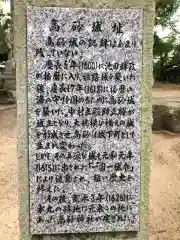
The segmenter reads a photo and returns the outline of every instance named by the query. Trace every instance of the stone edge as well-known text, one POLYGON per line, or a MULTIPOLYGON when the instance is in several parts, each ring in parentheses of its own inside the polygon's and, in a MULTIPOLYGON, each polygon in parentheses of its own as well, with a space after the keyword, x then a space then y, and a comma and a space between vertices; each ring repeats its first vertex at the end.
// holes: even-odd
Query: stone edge
MULTIPOLYGON (((141 129, 141 150, 142 148, 141 157, 141 202, 140 211, 141 217, 140 230, 137 238, 140 240, 144 240, 149 239, 148 232, 148 210, 150 163, 150 158, 151 150, 146 149, 150 149, 151 143, 150 138, 152 130, 151 131, 152 119, 152 99, 151 92, 153 81, 153 77, 152 73, 153 63, 152 59, 153 55, 152 49, 153 45, 154 12, 155 6, 154 0, 123 0, 119 2, 118 0, 103 0, 99 1, 91 0, 92 1, 84 0, 68 0, 60 1, 52 0, 50 5, 49 0, 42 0, 40 4, 34 0, 14 0, 13 7, 14 37, 14 54, 16 59, 17 99, 17 146, 19 170, 19 191, 20 203, 19 218, 20 224, 21 240, 37 240, 41 238, 29 235, 29 196, 28 173, 28 137, 27 132, 28 128, 27 119, 27 91, 26 56, 26 6, 42 6, 74 7, 106 8, 126 8, 131 7, 144 9, 144 29, 143 52, 143 69, 141 83, 141 120, 142 124, 141 129)), ((118 235, 114 234, 104 234, 104 236, 97 234, 99 240, 102 239, 118 239, 126 237, 133 238, 127 233, 119 233, 118 235)))

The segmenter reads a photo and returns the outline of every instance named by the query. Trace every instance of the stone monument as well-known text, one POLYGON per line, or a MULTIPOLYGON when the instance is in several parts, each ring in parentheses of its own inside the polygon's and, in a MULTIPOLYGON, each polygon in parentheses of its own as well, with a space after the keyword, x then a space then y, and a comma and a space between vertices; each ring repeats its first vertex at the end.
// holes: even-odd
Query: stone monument
POLYGON ((35 6, 28 0, 23 8, 19 6, 19 2, 14 4, 15 37, 17 85, 17 89, 19 124, 19 134, 18 145, 21 170, 20 175, 20 218, 21 240, 49 239, 53 240, 68 239, 148 239, 148 191, 150 138, 152 118, 151 113, 152 57, 154 1, 142 1, 141 5, 133 3, 126 6, 123 2, 99 6, 94 3, 86 6, 82 4, 62 3, 51 6, 42 1, 40 5, 35 6), (24 20, 20 23, 18 12, 19 8, 24 12, 24 20))

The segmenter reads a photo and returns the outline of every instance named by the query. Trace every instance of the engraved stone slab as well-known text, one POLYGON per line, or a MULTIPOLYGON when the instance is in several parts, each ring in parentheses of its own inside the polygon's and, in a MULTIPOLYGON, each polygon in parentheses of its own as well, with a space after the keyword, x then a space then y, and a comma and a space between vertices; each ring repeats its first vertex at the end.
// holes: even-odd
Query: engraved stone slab
POLYGON ((142 9, 108 9, 104 10, 86 9, 52 8, 43 8, 27 7, 27 47, 28 69, 29 159, 30 205, 30 226, 32 234, 48 234, 86 232, 133 231, 138 231, 139 225, 140 178, 140 79, 142 63, 141 57, 142 31, 142 9))

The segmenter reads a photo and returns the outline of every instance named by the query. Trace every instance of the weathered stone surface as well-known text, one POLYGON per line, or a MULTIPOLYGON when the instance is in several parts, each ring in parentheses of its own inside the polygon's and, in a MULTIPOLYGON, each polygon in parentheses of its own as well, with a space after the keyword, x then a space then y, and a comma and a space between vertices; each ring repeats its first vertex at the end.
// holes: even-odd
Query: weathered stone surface
POLYGON ((153 122, 152 129, 155 130, 162 130, 164 126, 163 127, 163 122, 164 114, 166 107, 162 105, 153 105, 153 122))
MULTIPOLYGON (((96 236, 92 236, 92 234, 79 234, 77 235, 73 234, 57 236, 57 235, 45 236, 44 235, 43 240, 113 240, 119 239, 118 234, 119 233, 105 233, 107 234, 96 233, 96 236)), ((128 238, 127 236, 127 232, 125 233, 121 233, 121 240, 137 240, 137 234, 134 232, 128 232, 128 238)))
POLYGON ((13 74, 13 65, 12 60, 7 60, 5 64, 5 74, 7 73, 11 74, 9 73, 13 74))
POLYGON ((166 130, 170 131, 174 133, 180 133, 180 108, 179 104, 171 103, 167 104, 154 104, 153 107, 153 122, 152 129, 155 131, 162 130, 166 130))
POLYGON ((15 103, 15 99, 12 92, 8 90, 4 89, 0 89, 0 104, 14 104, 15 103))
POLYGON ((84 232, 132 231, 139 231, 140 177, 140 85, 141 63, 142 23, 142 11, 138 9, 129 9, 107 10, 44 8, 28 8, 27 16, 28 32, 27 38, 28 70, 28 96, 29 118, 29 163, 31 230, 32 234, 40 234, 84 232), (67 170, 74 182, 64 180, 60 183, 55 182, 57 175, 65 177, 63 170, 63 164, 76 165, 76 170, 67 170), (56 140, 50 140, 51 149, 48 149, 48 142, 46 130, 49 130, 52 139, 53 130, 59 134, 58 145, 63 139, 65 146, 51 148, 56 140), (44 80, 44 74, 48 72, 54 76, 55 68, 65 75, 65 78, 44 80), (74 207, 85 208, 83 218, 78 212, 69 214, 67 210, 63 214, 63 209, 67 209, 70 205, 73 212, 74 207), (75 95, 79 98, 77 105, 68 100, 64 102, 63 97, 70 97, 75 95), (100 126, 93 126, 79 124, 85 121, 90 123, 91 119, 95 119, 100 126), (69 57, 64 49, 62 36, 64 38, 73 57, 69 57), (52 113, 48 116, 43 115, 42 107, 49 107, 52 113), (61 125, 47 127, 48 121, 57 122, 61 121, 61 125), (43 120, 46 127, 36 128, 39 120, 43 120), (77 203, 74 199, 75 194, 80 194, 81 203, 77 203), (78 107, 86 109, 86 114, 82 117, 82 112, 78 111, 78 107), (62 199, 57 201, 61 195, 66 195, 66 204, 62 199), (56 153, 65 155, 58 159, 54 157, 56 153), (49 182, 44 185, 44 191, 42 185, 46 176, 49 182), (47 170, 41 166, 45 163, 50 164, 47 170), (69 144, 77 145, 75 150, 70 149, 69 144), (107 167, 103 170, 98 169, 102 163, 107 167), (45 159, 39 158, 40 154, 47 154, 45 159), (57 23, 51 26, 52 19, 56 19, 57 23), (52 52, 52 49, 63 51, 59 55, 56 51, 52 52), (103 210, 96 210, 100 203, 103 210), (102 78, 104 73, 108 75, 108 79, 102 78), (133 157, 128 159, 127 154, 132 153, 133 157), (110 120, 114 125, 104 124, 110 120), (55 94, 58 98, 58 104, 55 103, 55 94), (92 62, 87 66, 81 62, 92 62), (73 222, 69 220, 69 216, 75 218, 73 222), (55 116, 55 112, 60 112, 59 117, 55 116), (87 195, 85 203, 81 199, 87 195), (134 125, 128 126, 133 119, 134 125), (130 199, 123 201, 123 196, 130 199), (87 95, 91 100, 85 101, 87 95), (122 167, 116 169, 117 163, 122 167), (79 63, 75 66, 72 60, 79 63), (77 149, 78 144, 83 152, 77 149), (93 158, 88 157, 96 152, 93 158), (74 156, 68 159, 67 154, 74 156), (101 201, 96 199, 102 195, 101 201), (129 166, 126 171, 124 164, 129 166), (74 66, 69 69, 69 63, 74 66), (43 102, 41 96, 48 102, 43 102), (50 160, 46 158, 49 152, 50 160), (87 73, 92 76, 89 80, 87 73), (53 65, 51 69, 51 61, 53 61, 53 65), (55 29, 50 31, 49 27, 55 29), (79 152, 79 157, 75 156, 79 152), (75 43, 72 39, 76 39, 75 43))

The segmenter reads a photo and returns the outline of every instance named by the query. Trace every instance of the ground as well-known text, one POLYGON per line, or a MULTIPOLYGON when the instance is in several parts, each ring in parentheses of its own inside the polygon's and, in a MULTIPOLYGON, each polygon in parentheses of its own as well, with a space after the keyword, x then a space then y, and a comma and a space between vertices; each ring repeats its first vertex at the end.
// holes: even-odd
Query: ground
POLYGON ((150 240, 180 240, 180 135, 173 135, 169 133, 154 133, 152 137, 152 155, 151 166, 150 189, 150 211, 149 215, 150 219, 150 224, 149 228, 150 232, 150 240))
MULTIPOLYGON (((151 167, 150 190, 150 207, 149 216, 150 224, 149 226, 150 240, 180 240, 180 135, 177 135, 166 132, 162 133, 153 133, 152 138, 152 150, 151 167)), ((4 107, 0 107, 0 240, 19 240, 18 215, 18 166, 16 154, 16 109, 12 106, 7 110, 3 110, 4 107)), ((177 89, 172 89, 166 92, 172 96, 173 96, 172 92, 177 91, 177 89)), ((156 89, 153 94, 161 93, 162 89, 156 89)))
POLYGON ((18 225, 18 168, 16 152, 16 108, 10 109, 5 111, 1 109, 0 112, 0 240, 19 240, 18 225))
POLYGON ((154 85, 153 94, 153 103, 163 104, 167 104, 171 106, 180 106, 180 85, 172 84, 165 84, 157 83, 154 85))

